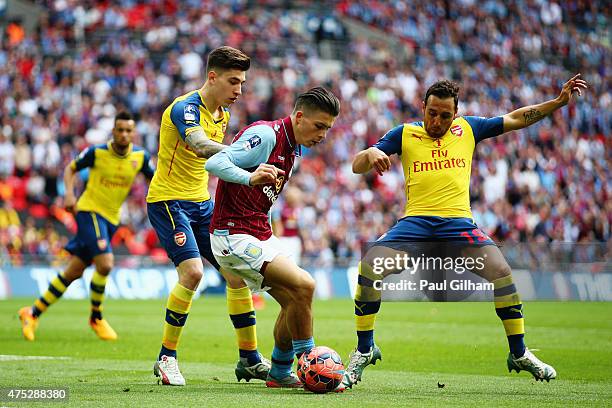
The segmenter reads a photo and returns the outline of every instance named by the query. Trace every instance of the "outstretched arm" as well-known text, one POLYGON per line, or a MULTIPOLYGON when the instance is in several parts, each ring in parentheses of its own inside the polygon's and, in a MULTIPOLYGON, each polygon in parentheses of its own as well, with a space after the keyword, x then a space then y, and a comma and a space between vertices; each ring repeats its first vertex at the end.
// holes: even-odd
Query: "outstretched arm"
POLYGON ((564 84, 560 94, 557 98, 536 105, 532 105, 520 108, 503 116, 503 133, 527 127, 539 121, 556 110, 566 105, 570 101, 571 97, 575 91, 578 95, 582 95, 582 90, 587 88, 587 83, 579 76, 582 74, 577 74, 564 84))

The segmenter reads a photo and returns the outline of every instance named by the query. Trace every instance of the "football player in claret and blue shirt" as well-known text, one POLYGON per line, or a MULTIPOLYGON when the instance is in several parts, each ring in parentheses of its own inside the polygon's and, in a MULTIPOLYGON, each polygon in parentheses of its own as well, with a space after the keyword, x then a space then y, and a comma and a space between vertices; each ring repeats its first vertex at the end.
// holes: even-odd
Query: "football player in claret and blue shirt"
POLYGON ((19 312, 24 337, 28 340, 33 341, 39 317, 48 307, 59 299, 71 283, 82 276, 85 269, 93 262, 96 268, 90 284, 91 294, 91 308, 90 325, 99 338, 106 340, 115 340, 118 336, 107 321, 102 318, 102 304, 107 279, 114 262, 111 245, 111 240, 120 221, 120 208, 128 195, 136 175, 141 172, 149 179, 153 178, 154 171, 150 163, 150 156, 145 150, 132 144, 135 123, 130 113, 122 112, 116 115, 112 133, 114 138, 106 144, 89 147, 68 165, 64 174, 65 192, 65 208, 71 211, 76 208, 77 235, 67 244, 66 249, 72 256, 66 270, 53 279, 45 293, 33 305, 22 308, 19 312), (77 202, 74 195, 74 182, 77 172, 89 167, 89 178, 84 191, 77 202))
POLYGON ((292 115, 270 122, 265 121, 257 122, 247 127, 236 136, 231 146, 210 158, 206 165, 206 170, 220 178, 215 197, 217 201, 210 226, 210 237, 213 254, 222 268, 243 278, 253 290, 266 290, 282 306, 274 330, 275 344, 272 354, 272 366, 266 381, 268 387, 299 388, 303 385, 292 370, 293 359, 311 351, 314 346, 312 316, 312 303, 315 285, 313 278, 292 259, 272 233, 269 217, 270 208, 281 193, 291 174, 295 159, 301 150, 301 145, 311 147, 323 141, 339 113, 339 101, 334 94, 320 86, 298 95, 292 115))
MULTIPOLYGON (((459 88, 453 83, 445 80, 433 84, 428 90, 423 101, 424 121, 399 125, 392 129, 371 147, 358 153, 353 162, 353 172, 361 174, 373 169, 380 175, 390 169, 390 154, 400 155, 405 177, 406 207, 404 217, 374 244, 379 253, 393 253, 392 244, 407 242, 441 241, 471 244, 464 254, 471 258, 485 257, 484 270, 473 271, 494 284, 494 298, 496 311, 504 326, 510 349, 507 364, 510 370, 526 370, 539 380, 549 380, 557 377, 554 368, 540 361, 524 344, 524 324, 521 301, 512 279, 511 270, 499 249, 488 236, 479 229, 472 219, 469 191, 473 151, 479 141, 529 126, 569 103, 573 92, 579 93, 588 86, 579 73, 566 82, 557 98, 540 104, 524 107, 502 116, 487 119, 473 116, 457 116, 459 88)), ((381 280, 387 272, 381 274, 373 273, 373 260, 368 257, 369 252, 359 265, 359 275, 355 298, 355 309, 358 346, 350 356, 344 379, 345 386, 350 387, 360 380, 365 367, 381 358, 381 352, 374 342, 374 322, 381 305, 381 292, 375 288, 374 282, 381 280)))

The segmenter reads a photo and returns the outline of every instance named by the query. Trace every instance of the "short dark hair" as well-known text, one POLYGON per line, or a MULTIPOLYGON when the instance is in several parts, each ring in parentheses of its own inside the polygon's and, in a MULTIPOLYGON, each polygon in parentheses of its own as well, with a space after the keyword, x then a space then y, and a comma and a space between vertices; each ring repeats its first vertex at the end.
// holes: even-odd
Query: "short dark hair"
POLYGON ((329 114, 335 117, 339 115, 340 107, 340 103, 337 97, 330 91, 322 87, 315 87, 299 95, 296 100, 293 112, 297 112, 298 110, 315 111, 321 111, 329 114))
POLYGON ((455 83, 449 80, 440 80, 431 85, 427 91, 424 99, 424 103, 427 104, 428 99, 431 94, 439 98, 446 98, 453 97, 456 110, 458 106, 458 102, 459 86, 455 83))
POLYGON ((120 112, 116 114, 114 124, 116 125, 117 120, 134 120, 134 118, 132 114, 126 111, 120 111, 120 112))
POLYGON ((228 46, 222 46, 215 49, 208 55, 206 72, 210 72, 211 70, 218 69, 224 70, 227 69, 237 69, 241 71, 247 71, 250 67, 250 57, 238 49, 228 46))

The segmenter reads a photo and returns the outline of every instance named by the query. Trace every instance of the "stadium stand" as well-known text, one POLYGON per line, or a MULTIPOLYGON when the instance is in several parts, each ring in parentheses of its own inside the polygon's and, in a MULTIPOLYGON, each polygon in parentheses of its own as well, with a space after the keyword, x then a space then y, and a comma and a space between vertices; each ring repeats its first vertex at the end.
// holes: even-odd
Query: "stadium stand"
MULTIPOLYGON (((462 85, 460 114, 493 116, 556 96, 562 80, 579 70, 592 87, 579 101, 537 125, 478 145, 472 177, 472 208, 477 223, 497 241, 538 243, 559 242, 609 242, 612 217, 610 158, 612 115, 611 105, 609 12, 597 1, 473 1, 340 1, 334 7, 314 6, 307 2, 222 0, 214 2, 186 1, 90 1, 50 0, 34 2, 44 10, 34 31, 28 31, 16 20, 1 16, 0 79, 0 260, 19 265, 26 256, 42 262, 49 257, 61 263, 63 246, 75 228, 73 217, 62 209, 62 169, 82 148, 108 139, 115 112, 126 108, 137 115, 138 142, 155 155, 161 111, 174 96, 201 86, 206 52, 224 43, 242 49, 254 59, 243 98, 231 108, 232 120, 228 135, 254 120, 274 118, 289 110, 295 92, 322 83, 334 89, 343 101, 341 114, 324 147, 306 153, 292 183, 305 193, 299 220, 304 258, 321 267, 358 257, 362 243, 378 238, 402 213, 403 174, 398 162, 384 177, 352 175, 350 163, 353 155, 398 123, 419 120, 423 94, 429 83, 446 76, 462 85), (354 35, 346 28, 356 21, 368 28, 354 35), (401 39, 399 53, 395 42, 385 41, 385 36, 401 39)), ((145 179, 138 179, 123 212, 122 226, 113 243, 119 253, 150 254, 161 262, 167 262, 144 213, 145 179)))

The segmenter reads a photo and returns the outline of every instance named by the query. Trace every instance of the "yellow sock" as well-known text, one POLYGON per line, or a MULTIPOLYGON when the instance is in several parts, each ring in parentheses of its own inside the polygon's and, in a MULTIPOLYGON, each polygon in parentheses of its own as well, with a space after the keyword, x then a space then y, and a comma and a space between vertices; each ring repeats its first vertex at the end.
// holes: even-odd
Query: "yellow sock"
POLYGON ((257 351, 256 320, 251 291, 246 287, 235 289, 226 286, 227 294, 227 305, 229 314, 235 329, 240 357, 249 360, 249 366, 259 361, 259 355, 257 351))
POLYGON ((167 302, 167 306, 164 327, 162 343, 162 354, 175 356, 182 330, 185 324, 192 303, 192 299, 195 293, 194 291, 186 288, 179 283, 177 283, 171 292, 167 302), (165 349, 171 353, 164 352, 164 349, 165 349))
POLYGON ((51 281, 49 287, 41 297, 34 302, 33 313, 34 316, 37 317, 41 314, 46 311, 48 307, 57 301, 63 294, 66 290, 69 285, 69 283, 64 279, 63 274, 60 273, 51 281))
POLYGON ((91 319, 102 319, 102 314, 101 316, 102 308, 102 304, 104 297, 105 288, 108 276, 102 275, 96 270, 93 275, 91 281, 90 286, 91 308, 91 319))
POLYGON ((516 357, 522 356, 525 350, 524 337, 525 330, 524 327, 524 319, 522 309, 522 303, 515 286, 511 275, 493 281, 494 287, 494 298, 496 313, 502 321, 508 341, 511 353, 516 357))
POLYGON ((381 303, 381 291, 374 288, 374 281, 381 277, 372 273, 372 268, 366 263, 360 262, 358 266, 359 271, 358 282, 354 301, 355 305, 355 317, 356 329, 358 340, 358 350, 363 353, 367 353, 374 344, 374 327, 376 316, 379 311, 381 303))

